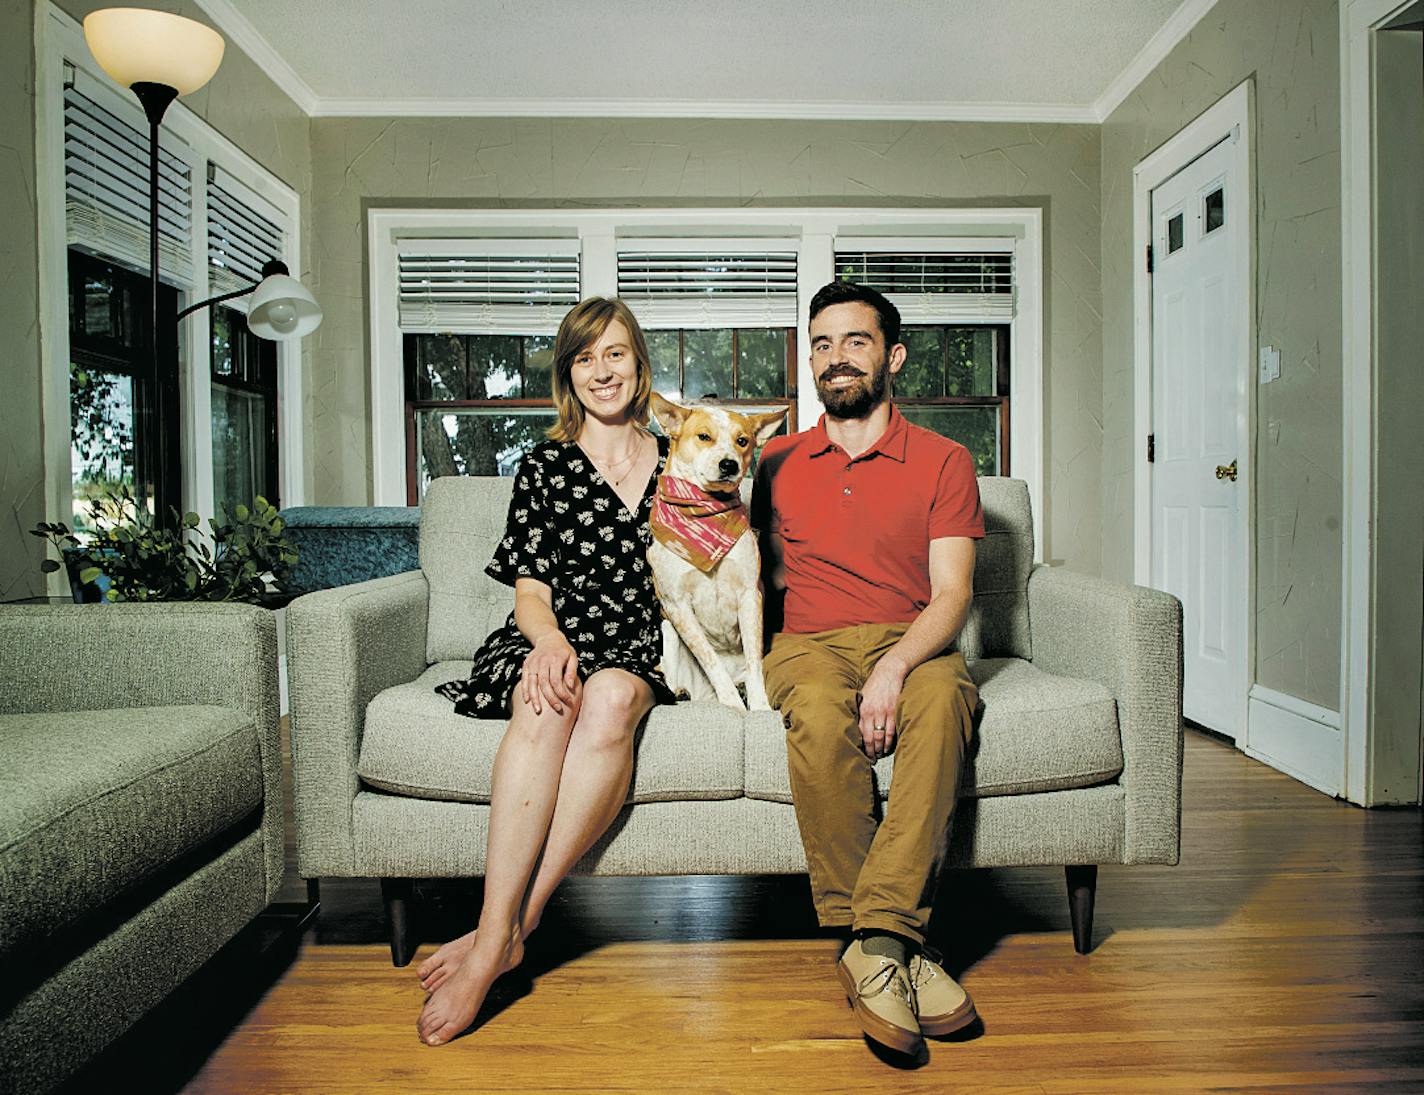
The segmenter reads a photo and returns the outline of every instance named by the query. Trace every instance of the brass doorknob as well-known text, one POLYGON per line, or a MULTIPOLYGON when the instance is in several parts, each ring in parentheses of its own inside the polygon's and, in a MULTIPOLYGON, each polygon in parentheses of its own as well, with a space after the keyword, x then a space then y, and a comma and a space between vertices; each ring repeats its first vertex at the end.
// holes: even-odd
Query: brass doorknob
POLYGON ((1237 480, 1238 470, 1237 460, 1233 460, 1231 464, 1224 466, 1219 464, 1216 468, 1215 473, 1217 480, 1224 480, 1228 479, 1234 482, 1237 480))

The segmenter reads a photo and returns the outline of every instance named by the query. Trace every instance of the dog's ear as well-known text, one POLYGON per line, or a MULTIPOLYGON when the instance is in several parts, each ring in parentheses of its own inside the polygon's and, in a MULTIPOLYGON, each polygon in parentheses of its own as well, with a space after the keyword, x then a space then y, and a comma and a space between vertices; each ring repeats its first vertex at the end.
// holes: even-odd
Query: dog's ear
POLYGON ((754 426, 757 446, 764 445, 775 433, 790 410, 789 406, 778 410, 749 416, 754 426))
POLYGON ((654 390, 650 395, 650 409, 665 433, 670 437, 677 437, 688 413, 687 409, 667 399, 654 390))

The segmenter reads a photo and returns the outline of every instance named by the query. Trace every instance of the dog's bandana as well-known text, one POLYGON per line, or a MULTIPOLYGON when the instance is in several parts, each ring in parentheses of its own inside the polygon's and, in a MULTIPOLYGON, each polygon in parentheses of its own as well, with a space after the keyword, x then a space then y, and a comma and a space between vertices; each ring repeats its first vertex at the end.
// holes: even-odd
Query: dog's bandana
POLYGON ((750 526, 749 514, 738 493, 714 495, 689 480, 663 475, 658 478, 657 492, 650 516, 650 526, 655 538, 672 552, 705 573, 711 573, 750 526))

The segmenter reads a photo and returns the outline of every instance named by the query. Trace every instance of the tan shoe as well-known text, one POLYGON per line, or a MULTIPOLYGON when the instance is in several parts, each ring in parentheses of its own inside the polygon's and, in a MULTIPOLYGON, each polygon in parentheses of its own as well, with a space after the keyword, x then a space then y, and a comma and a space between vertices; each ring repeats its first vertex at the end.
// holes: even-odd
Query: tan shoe
POLYGON ((842 956, 837 967, 838 978, 864 1032, 875 1041, 904 1054, 916 1054, 923 1045, 915 1010, 914 997, 906 967, 887 957, 865 953, 860 940, 854 940, 842 956))
POLYGON ((968 994, 938 963, 939 954, 922 952, 911 957, 909 964, 909 977, 918 1008, 919 1026, 922 1033, 928 1036, 942 1036, 961 1029, 977 1018, 974 1004, 968 994))

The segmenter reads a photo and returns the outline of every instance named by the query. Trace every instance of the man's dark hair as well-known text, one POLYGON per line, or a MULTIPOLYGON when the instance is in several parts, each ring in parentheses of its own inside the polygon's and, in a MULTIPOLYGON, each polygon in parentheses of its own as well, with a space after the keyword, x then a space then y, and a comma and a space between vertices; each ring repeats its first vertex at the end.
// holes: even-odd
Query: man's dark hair
POLYGON ((898 309, 884 295, 872 288, 848 281, 836 280, 825 285, 816 292, 810 304, 808 321, 813 320, 821 311, 830 306, 852 302, 869 304, 878 314, 880 327, 887 349, 900 341, 901 318, 898 309))

